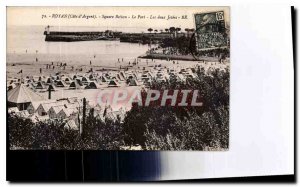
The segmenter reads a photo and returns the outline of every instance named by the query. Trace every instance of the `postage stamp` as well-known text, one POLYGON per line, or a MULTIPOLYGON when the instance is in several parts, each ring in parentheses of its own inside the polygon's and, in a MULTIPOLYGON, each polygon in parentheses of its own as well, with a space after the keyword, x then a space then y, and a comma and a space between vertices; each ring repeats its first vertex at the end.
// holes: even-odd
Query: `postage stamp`
POLYGON ((198 50, 204 50, 211 49, 224 48, 228 47, 229 43, 228 35, 226 31, 224 11, 215 11, 211 12, 201 13, 194 14, 196 31, 196 45, 198 50))

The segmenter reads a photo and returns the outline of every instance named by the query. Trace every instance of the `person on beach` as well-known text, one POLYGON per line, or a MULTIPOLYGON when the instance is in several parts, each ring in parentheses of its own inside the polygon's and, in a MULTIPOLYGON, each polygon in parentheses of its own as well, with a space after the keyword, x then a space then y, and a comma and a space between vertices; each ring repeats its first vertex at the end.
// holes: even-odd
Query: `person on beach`
POLYGON ((91 59, 90 61, 90 65, 92 65, 91 59))
POLYGON ((40 68, 40 75, 42 72, 42 68, 40 68))

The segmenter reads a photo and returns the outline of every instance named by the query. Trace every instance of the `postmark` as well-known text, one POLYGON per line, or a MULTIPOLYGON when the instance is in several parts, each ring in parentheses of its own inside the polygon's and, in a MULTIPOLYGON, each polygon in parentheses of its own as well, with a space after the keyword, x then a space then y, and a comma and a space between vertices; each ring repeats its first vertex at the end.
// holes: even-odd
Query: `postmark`
POLYGON ((224 11, 215 11, 211 12, 199 13, 194 14, 195 24, 195 30, 196 48, 198 51, 205 50, 221 48, 225 48, 228 47, 228 37, 226 32, 224 11))

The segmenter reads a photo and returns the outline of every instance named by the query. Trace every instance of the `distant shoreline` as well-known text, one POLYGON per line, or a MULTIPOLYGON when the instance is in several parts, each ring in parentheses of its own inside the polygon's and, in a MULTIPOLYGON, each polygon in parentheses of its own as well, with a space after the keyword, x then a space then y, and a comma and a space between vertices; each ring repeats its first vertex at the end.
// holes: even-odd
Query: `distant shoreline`
POLYGON ((203 57, 197 57, 197 60, 194 56, 190 55, 174 55, 158 54, 148 54, 140 56, 138 58, 148 59, 152 59, 171 60, 177 60, 194 61, 211 61, 215 62, 219 60, 218 58, 214 57, 207 57, 201 56, 203 57))

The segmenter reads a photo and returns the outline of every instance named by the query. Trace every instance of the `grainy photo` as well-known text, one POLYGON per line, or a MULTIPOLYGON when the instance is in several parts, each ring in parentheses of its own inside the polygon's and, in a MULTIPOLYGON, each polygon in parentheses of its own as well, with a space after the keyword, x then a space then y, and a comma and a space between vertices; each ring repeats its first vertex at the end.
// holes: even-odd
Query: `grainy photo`
POLYGON ((230 16, 229 7, 7 7, 7 60, 6 64, 7 90, 7 120, 8 142, 10 150, 164 150, 225 151, 229 149, 229 98, 230 76, 230 16))

